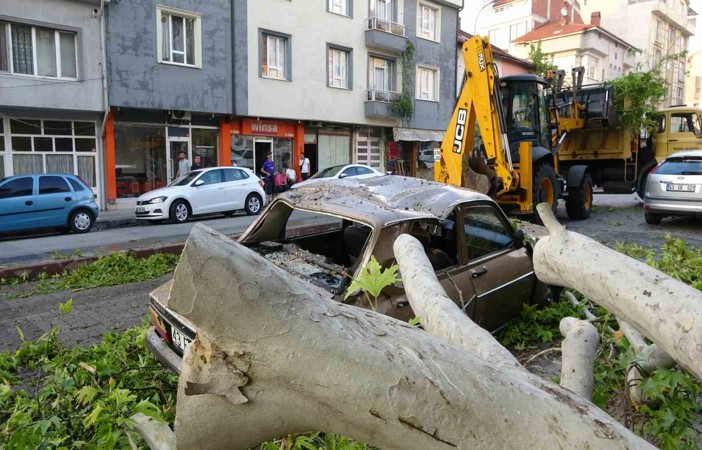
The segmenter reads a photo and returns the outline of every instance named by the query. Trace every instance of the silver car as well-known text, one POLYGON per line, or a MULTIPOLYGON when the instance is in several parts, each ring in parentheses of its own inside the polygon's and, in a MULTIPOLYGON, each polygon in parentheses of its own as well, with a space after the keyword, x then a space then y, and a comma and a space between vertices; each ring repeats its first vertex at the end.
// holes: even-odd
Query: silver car
POLYGON ((667 158, 650 171, 647 179, 644 200, 644 211, 645 219, 648 224, 659 224, 665 216, 696 215, 702 216, 702 150, 694 150, 675 153, 667 158))

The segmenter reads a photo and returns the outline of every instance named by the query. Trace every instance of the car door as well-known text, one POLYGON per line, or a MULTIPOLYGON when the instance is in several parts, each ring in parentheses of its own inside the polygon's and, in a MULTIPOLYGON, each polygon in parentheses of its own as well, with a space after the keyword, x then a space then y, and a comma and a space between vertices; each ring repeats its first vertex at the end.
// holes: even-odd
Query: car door
POLYGON ((365 167, 357 167, 357 175, 355 175, 359 178, 368 178, 377 175, 377 173, 370 169, 365 167))
POLYGON ((353 166, 355 167, 349 167, 342 171, 338 176, 339 179, 351 177, 355 177, 357 174, 357 167, 353 166))
POLYGON ((249 177, 243 170, 231 168, 222 169, 224 177, 224 182, 226 190, 227 206, 228 210, 237 210, 244 209, 244 205, 245 199, 248 193, 247 185, 247 181, 249 177))
POLYGON ((462 205, 462 217, 464 256, 476 296, 475 316, 474 321, 491 332, 504 325, 521 311, 523 304, 531 300, 536 280, 531 259, 524 247, 517 244, 512 226, 502 212, 496 205, 486 202, 478 202, 462 205))
POLYGON ((0 185, 0 231, 7 231, 29 229, 37 227, 36 208, 37 209, 34 182, 34 178, 30 176, 8 179, 0 185))
POLYGON ((75 193, 72 191, 64 177, 57 175, 42 175, 38 177, 38 194, 36 198, 37 208, 37 218, 39 227, 49 227, 66 225, 68 221, 68 215, 75 199, 75 193))
POLYGON ((227 201, 226 196, 226 190, 223 181, 221 168, 214 170, 210 170, 204 173, 191 184, 193 200, 192 209, 193 207, 193 214, 202 214, 222 211, 226 210, 227 201))

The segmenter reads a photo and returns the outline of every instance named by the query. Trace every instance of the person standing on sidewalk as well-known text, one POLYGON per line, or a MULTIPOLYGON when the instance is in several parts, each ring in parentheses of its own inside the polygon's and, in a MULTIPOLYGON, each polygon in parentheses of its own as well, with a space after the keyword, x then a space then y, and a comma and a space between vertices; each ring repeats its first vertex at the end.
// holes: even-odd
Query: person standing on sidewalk
POLYGON ((200 156, 196 156, 195 155, 193 164, 191 166, 190 170, 192 171, 197 170, 201 168, 201 158, 200 156))
POLYGON ((185 154, 185 152, 181 151, 178 155, 179 160, 178 163, 178 170, 176 174, 176 178, 178 178, 188 173, 190 168, 190 161, 186 159, 185 154))
POLYGON ((304 152, 303 151, 300 155, 300 171, 303 182, 304 181, 308 179, 310 175, 310 161, 307 157, 306 159, 304 152))
POLYGON ((265 175, 264 181, 265 183, 265 189, 266 193, 270 200, 272 197, 274 189, 274 182, 275 166, 272 160, 272 153, 267 153, 267 159, 262 165, 260 172, 265 175))

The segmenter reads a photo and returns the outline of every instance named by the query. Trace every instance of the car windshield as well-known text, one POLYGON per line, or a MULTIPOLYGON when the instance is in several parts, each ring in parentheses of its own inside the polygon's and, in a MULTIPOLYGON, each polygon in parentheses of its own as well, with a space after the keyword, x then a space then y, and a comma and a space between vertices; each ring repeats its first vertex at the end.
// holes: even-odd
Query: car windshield
POLYGON ((203 172, 201 171, 197 171, 197 170, 188 173, 170 183, 168 186, 183 186, 188 184, 192 181, 203 172))
POLYGON ((668 175, 702 175, 702 157, 676 157, 674 158, 670 158, 663 162, 656 171, 655 174, 668 175))
POLYGON ((342 166, 335 166, 324 169, 311 177, 312 178, 328 178, 333 177, 341 171, 345 166, 341 165, 342 166))

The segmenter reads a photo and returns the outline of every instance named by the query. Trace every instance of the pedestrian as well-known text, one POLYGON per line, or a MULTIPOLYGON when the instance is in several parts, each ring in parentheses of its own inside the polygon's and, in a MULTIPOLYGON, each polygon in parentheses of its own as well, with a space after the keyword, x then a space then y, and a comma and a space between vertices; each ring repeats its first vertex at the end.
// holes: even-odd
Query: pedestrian
POLYGON ((287 180, 287 178, 284 170, 281 169, 278 174, 275 178, 275 192, 277 193, 281 193, 286 191, 288 187, 287 180))
POLYGON ((195 156, 194 159, 194 161, 190 168, 191 171, 201 169, 201 157, 199 156, 195 156))
POLYGON ((270 200, 272 198, 274 187, 274 181, 275 167, 274 163, 272 159, 272 153, 269 152, 267 155, 267 159, 263 163, 260 172, 265 176, 264 180, 265 184, 265 189, 266 193, 270 200))
POLYGON ((307 157, 306 159, 304 152, 301 152, 300 157, 300 163, 299 161, 301 176, 303 181, 307 180, 309 178, 310 174, 310 161, 307 157))
POLYGON ((190 162, 187 158, 186 160, 185 152, 181 151, 180 151, 178 155, 179 160, 178 163, 178 169, 176 174, 176 178, 178 178, 182 176, 187 174, 189 171, 190 166, 190 162))
POLYGON ((297 182, 297 175, 294 169, 293 170, 290 164, 288 164, 285 172, 287 180, 288 188, 297 182))

